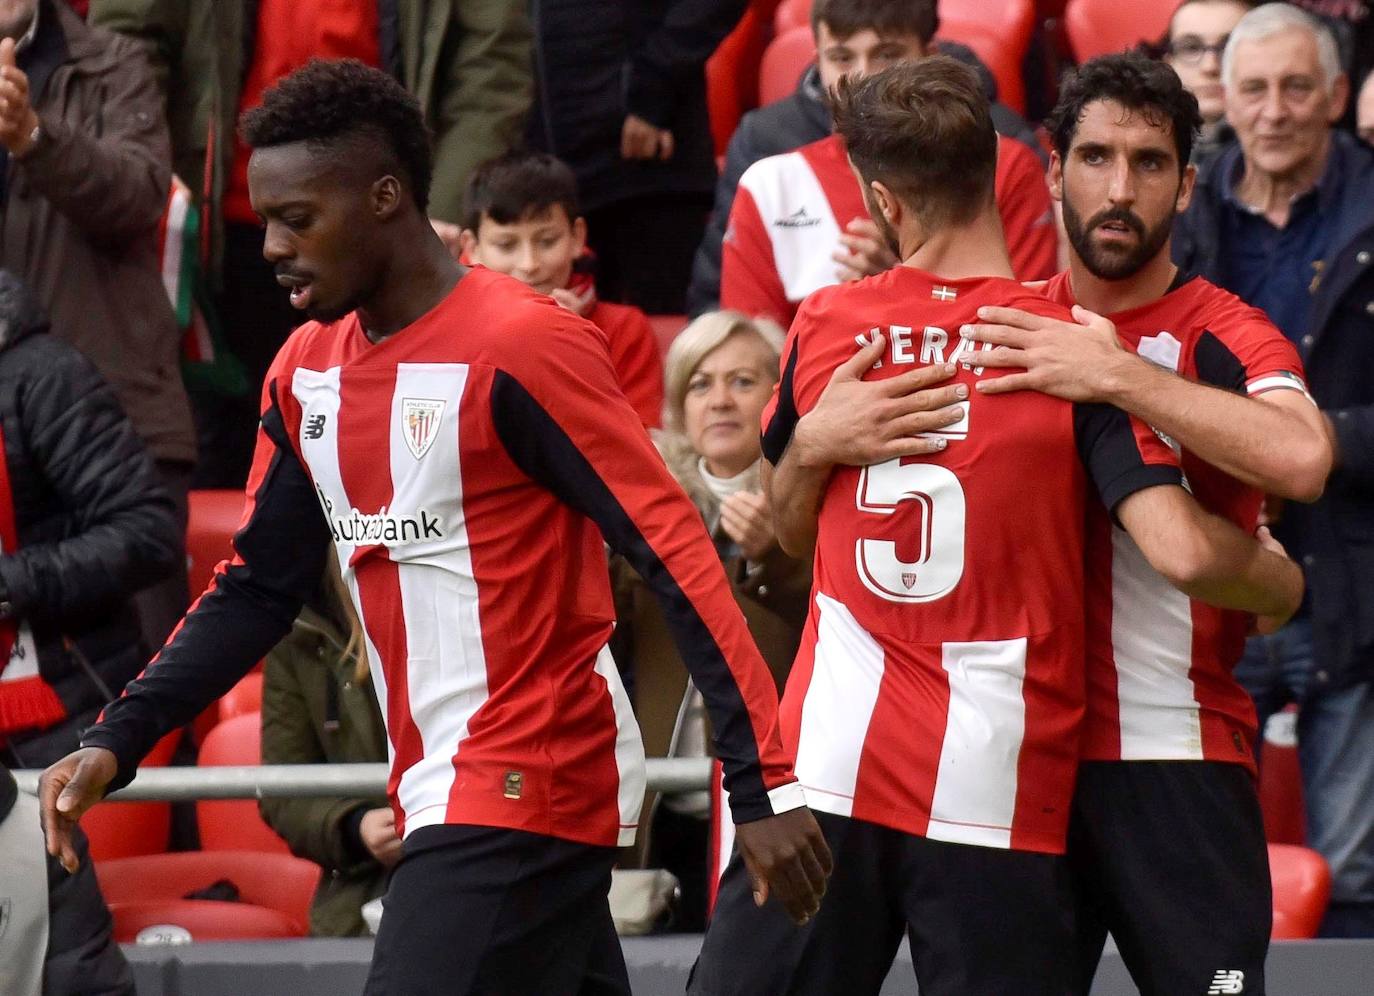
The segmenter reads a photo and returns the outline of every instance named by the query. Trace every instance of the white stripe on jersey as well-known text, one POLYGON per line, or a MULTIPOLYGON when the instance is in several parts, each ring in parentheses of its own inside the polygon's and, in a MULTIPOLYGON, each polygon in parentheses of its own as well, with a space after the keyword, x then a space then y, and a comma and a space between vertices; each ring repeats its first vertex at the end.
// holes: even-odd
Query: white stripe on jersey
POLYGON ((646 787, 645 755, 641 734, 633 712, 633 708, 621 680, 613 657, 607 645, 597 655, 594 670, 605 680, 612 703, 617 726, 615 757, 619 777, 618 800, 620 813, 619 846, 628 846, 634 843, 646 787))
POLYGON ((1018 760, 1024 739, 1025 707, 1023 692, 1027 657, 1027 638, 1002 641, 948 642, 942 645, 942 665, 948 676, 950 694, 946 728, 934 789, 927 837, 935 840, 1009 849, 1016 804, 1018 760))
POLYGON ((1122 760, 1200 760, 1204 759, 1199 709, 1194 686, 1189 674, 1192 658, 1193 626, 1191 601, 1154 570, 1126 531, 1116 527, 1112 528, 1112 646, 1116 671, 1122 760))
POLYGON ((775 267, 788 301, 800 301, 815 290, 835 284, 835 265, 830 256, 839 243, 840 229, 829 200, 810 164, 798 151, 762 159, 747 168, 739 184, 749 191, 772 247, 775 267))
POLYGON ((465 364, 399 364, 391 409, 390 469, 393 488, 391 515, 419 515, 422 510, 442 520, 442 537, 390 547, 390 559, 396 563, 406 630, 409 711, 422 742, 423 757, 400 776, 397 799, 406 815, 406 836, 419 827, 444 822, 454 775, 454 760, 466 738, 470 718, 488 698, 487 671, 478 610, 478 590, 472 564, 462 500, 463 492, 459 453, 461 426, 458 412, 469 369, 465 364), (406 400, 443 402, 430 446, 417 459, 407 441, 406 400))
POLYGON ((795 773, 804 790, 807 803, 812 808, 843 816, 851 816, 860 759, 885 668, 884 650, 841 603, 818 591, 815 596, 818 616, 813 669, 803 702, 795 773))

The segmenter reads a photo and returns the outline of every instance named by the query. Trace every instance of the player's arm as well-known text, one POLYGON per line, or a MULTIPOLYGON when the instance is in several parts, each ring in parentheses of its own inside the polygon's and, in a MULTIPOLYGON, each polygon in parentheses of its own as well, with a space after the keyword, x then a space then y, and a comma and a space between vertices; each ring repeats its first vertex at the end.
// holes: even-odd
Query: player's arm
POLYGON ((190 721, 229 689, 288 632, 304 600, 317 588, 330 536, 312 485, 287 434, 271 375, 248 492, 249 505, 234 541, 235 558, 220 564, 207 591, 196 601, 163 648, 82 737, 81 748, 49 767, 40 780, 40 799, 48 851, 70 869, 76 866, 70 831, 83 813, 106 794, 131 782, 139 762, 162 736, 190 721))
POLYGON ((1215 606, 1286 619, 1298 607, 1302 594, 1302 572, 1280 552, 1268 550, 1231 523, 1203 510, 1183 486, 1183 476, 1176 456, 1147 425, 1120 410, 1101 404, 1077 404, 1074 408, 1075 434, 1080 456, 1102 500, 1157 572, 1186 594, 1215 606))
POLYGON ((796 781, 777 726, 777 696, 772 677, 753 641, 699 513, 677 484, 617 386, 608 359, 576 317, 562 313, 549 317, 540 358, 512 357, 512 368, 495 372, 490 400, 497 434, 510 457, 525 474, 597 524, 612 549, 624 556, 658 598, 685 664, 705 700, 743 855, 755 883, 756 897, 775 893, 795 919, 803 920, 816 912, 830 868, 829 852, 796 781), (559 357, 556 369, 544 363, 549 355, 559 357))
POLYGON ((1187 596, 1220 608, 1244 611, 1282 624, 1297 610, 1305 588, 1301 569, 1276 546, 1265 545, 1227 520, 1206 511, 1180 486, 1152 487, 1127 497, 1117 506, 1116 516, 1153 568, 1187 596))
POLYGON ((773 512, 775 532, 782 549, 793 557, 807 557, 814 546, 821 498, 834 465, 864 466, 898 457, 931 454, 943 449, 947 440, 920 435, 959 422, 964 414, 959 402, 968 396, 964 385, 936 386, 954 374, 954 364, 938 364, 877 382, 861 379, 886 352, 886 339, 881 334, 835 370, 814 406, 799 416, 794 381, 799 330, 807 325, 803 316, 795 325, 787 346, 776 396, 765 414, 763 486, 773 512))
POLYGON ((1275 495, 1300 501, 1313 501, 1320 496, 1332 464, 1332 449, 1322 414, 1308 396, 1299 378, 1276 367, 1272 376, 1244 377, 1234 392, 1192 381, 1166 370, 1123 348, 1110 321, 1078 307, 1073 312, 1080 325, 1013 309, 980 308, 981 324, 968 327, 970 338, 999 347, 977 353, 982 366, 1021 368, 1025 371, 982 382, 978 389, 988 394, 1033 389, 1069 400, 1104 402, 1131 413, 1176 440, 1185 450, 1241 481, 1275 495))

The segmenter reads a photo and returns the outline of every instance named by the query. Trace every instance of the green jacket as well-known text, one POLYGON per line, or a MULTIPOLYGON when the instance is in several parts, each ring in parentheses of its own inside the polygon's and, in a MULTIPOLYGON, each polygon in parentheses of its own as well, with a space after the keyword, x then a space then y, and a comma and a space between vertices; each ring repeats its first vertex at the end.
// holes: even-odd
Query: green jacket
MULTIPOLYGON (((532 96, 531 35, 524 0, 378 0, 384 64, 418 100, 434 136, 435 165, 430 215, 448 222, 459 223, 466 181, 476 165, 518 143, 532 96)), ((194 190, 205 192, 207 149, 216 144, 207 190, 214 206, 215 261, 221 245, 218 210, 234 152, 235 120, 256 24, 257 0, 91 0, 89 19, 94 23, 143 40, 149 47, 167 102, 176 173, 194 190)))
MULTIPOLYGON (((387 758, 384 726, 370 681, 360 685, 354 681, 355 657, 344 655, 346 637, 324 617, 307 606, 298 617, 291 633, 270 652, 265 663, 262 705, 262 759, 265 764, 384 762, 387 758)), ((370 857, 360 861, 345 841, 344 825, 353 811, 387 805, 385 797, 370 798, 276 798, 260 800, 259 807, 264 820, 287 841, 293 853, 322 865, 323 876, 311 910, 311 933, 318 936, 365 936, 368 932, 360 913, 361 905, 385 892, 387 871, 370 857)))

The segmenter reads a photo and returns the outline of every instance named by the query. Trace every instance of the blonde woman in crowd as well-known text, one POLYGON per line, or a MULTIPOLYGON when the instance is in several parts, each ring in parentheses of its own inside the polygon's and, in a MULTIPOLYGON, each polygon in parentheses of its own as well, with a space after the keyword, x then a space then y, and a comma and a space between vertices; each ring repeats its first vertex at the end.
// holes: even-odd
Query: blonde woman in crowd
MULTIPOLYGON (((720 311, 698 317, 674 340, 666 360, 663 429, 655 439, 671 471, 698 507, 716 544, 739 606, 780 690, 795 655, 806 616, 811 580, 810 563, 790 558, 779 549, 759 479, 761 413, 777 382, 783 333, 771 320, 751 320, 740 312, 720 311)), ((618 556, 611 562, 618 622, 611 646, 631 692, 648 756, 698 756, 706 754, 707 737, 701 696, 693 688, 653 596, 641 578, 618 556)), ((679 928, 703 929, 709 804, 706 791, 659 800, 651 797, 643 812, 640 855, 652 865, 672 869, 683 882, 679 928)))

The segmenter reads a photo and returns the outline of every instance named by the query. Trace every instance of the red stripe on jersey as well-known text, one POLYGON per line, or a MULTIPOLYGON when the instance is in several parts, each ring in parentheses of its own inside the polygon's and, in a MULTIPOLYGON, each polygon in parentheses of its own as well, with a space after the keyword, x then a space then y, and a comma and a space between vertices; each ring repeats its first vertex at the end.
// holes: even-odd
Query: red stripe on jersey
MULTIPOLYGON (((398 835, 403 835, 406 813, 396 798, 401 777, 424 756, 424 744, 409 707, 409 668, 407 638, 398 567, 383 544, 356 546, 349 565, 355 572, 361 621, 385 679, 386 725, 394 756, 388 780, 388 794, 393 801, 398 835)), ((393 489, 387 456, 390 451, 391 420, 377 418, 376 397, 390 398, 395 390, 395 368, 378 367, 365 371, 344 367, 339 375, 338 456, 340 477, 350 508, 340 511, 345 515, 353 508, 366 515, 374 515, 392 504, 393 489)))

